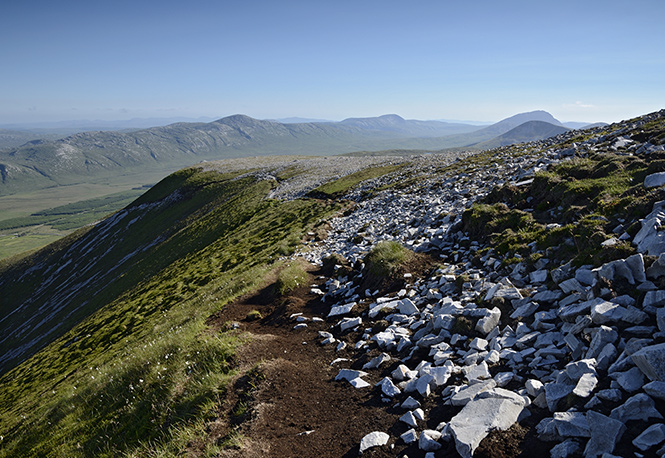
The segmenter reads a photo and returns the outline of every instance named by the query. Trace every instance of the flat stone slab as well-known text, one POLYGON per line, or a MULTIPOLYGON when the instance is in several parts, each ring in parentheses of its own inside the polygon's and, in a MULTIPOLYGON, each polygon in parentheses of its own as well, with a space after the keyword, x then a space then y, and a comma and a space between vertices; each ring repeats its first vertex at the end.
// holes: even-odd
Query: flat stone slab
POLYGON ((458 453, 464 458, 471 458, 478 444, 494 429, 505 430, 511 427, 518 419, 525 407, 526 402, 520 397, 509 392, 513 397, 504 394, 505 390, 496 389, 482 394, 466 404, 462 410, 450 421, 448 426, 455 440, 458 453))
POLYGON ((383 432, 376 431, 368 434, 363 437, 360 444, 360 452, 361 454, 365 451, 370 448, 386 445, 391 437, 387 433, 383 432))

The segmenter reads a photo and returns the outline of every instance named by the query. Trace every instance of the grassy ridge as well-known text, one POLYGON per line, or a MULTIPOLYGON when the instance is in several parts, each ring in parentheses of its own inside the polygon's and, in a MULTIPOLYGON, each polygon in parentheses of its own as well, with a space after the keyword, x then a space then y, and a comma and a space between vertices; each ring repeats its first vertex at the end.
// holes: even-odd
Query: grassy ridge
MULTIPOLYGON (((186 448, 187 443, 203 432, 203 425, 216 406, 233 369, 228 360, 236 343, 229 335, 210 335, 204 321, 230 299, 256 284, 278 256, 279 241, 298 235, 338 207, 310 199, 285 202, 266 200, 272 182, 187 170, 172 175, 141 198, 128 211, 145 211, 145 205, 155 204, 178 189, 181 199, 109 237, 119 244, 139 247, 158 233, 163 239, 125 269, 99 293, 87 295, 88 304, 68 317, 71 329, 23 364, 4 375, 0 381, 0 456, 172 456, 186 448)), ((5 267, 2 276, 16 278, 21 272, 61 256, 71 247, 98 236, 93 230, 75 235, 23 262, 21 266, 5 267)), ((112 268, 100 253, 96 257, 101 269, 112 268)), ((15 294, 2 297, 20 297, 21 287, 13 286, 15 294)), ((216 444, 210 444, 210 453, 214 453, 216 444)))

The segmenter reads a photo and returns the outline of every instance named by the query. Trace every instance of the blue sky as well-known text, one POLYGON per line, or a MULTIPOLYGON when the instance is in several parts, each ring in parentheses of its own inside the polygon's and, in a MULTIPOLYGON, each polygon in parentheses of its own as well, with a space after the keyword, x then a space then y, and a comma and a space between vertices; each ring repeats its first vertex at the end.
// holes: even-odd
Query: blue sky
POLYGON ((520 112, 545 109, 562 121, 617 121, 665 108, 665 37, 662 21, 665 16, 664 0, 488 1, 394 1, 390 0, 228 1, 42 1, 24 0, 7 2, 0 8, 0 123, 89 119, 114 120, 147 117, 219 117, 239 113, 258 118, 308 117, 336 120, 393 113, 412 119, 457 119, 496 121, 520 112))

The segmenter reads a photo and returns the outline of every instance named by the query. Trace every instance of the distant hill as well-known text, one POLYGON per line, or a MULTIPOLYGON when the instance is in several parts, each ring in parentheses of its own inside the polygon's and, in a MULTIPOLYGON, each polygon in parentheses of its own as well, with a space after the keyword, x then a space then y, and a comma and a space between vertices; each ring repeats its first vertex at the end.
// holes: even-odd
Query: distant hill
POLYGON ((136 171, 157 166, 174 171, 182 167, 204 161, 237 157, 292 154, 309 155, 333 155, 361 151, 372 151, 418 149, 424 151, 435 151, 447 148, 468 147, 495 138, 528 121, 542 121, 560 125, 548 112, 538 111, 516 115, 486 127, 435 121, 406 120, 395 114, 369 118, 351 118, 338 122, 310 123, 282 123, 255 119, 244 115, 234 115, 206 123, 176 123, 165 126, 123 132, 117 131, 82 132, 52 141, 33 140, 20 146, 0 151, 0 195, 86 181, 90 176, 102 174, 111 176, 129 170, 136 171))
POLYGON ((540 140, 564 133, 570 129, 560 125, 557 125, 542 121, 528 121, 514 128, 509 131, 490 140, 473 145, 475 148, 484 149, 488 149, 520 143, 540 140))

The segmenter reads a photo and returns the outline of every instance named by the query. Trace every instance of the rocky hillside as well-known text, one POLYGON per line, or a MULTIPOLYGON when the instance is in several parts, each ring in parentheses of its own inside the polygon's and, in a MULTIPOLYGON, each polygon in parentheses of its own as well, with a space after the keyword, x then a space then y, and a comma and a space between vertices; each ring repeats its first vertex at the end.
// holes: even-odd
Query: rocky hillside
POLYGON ((302 456, 535 456, 658 456, 663 455, 665 294, 661 209, 665 194, 665 110, 625 122, 475 154, 411 156, 407 158, 279 158, 212 162, 174 174, 121 212, 22 261, 0 266, 3 377, 0 381, 0 456, 272 456, 293 453, 302 456))

